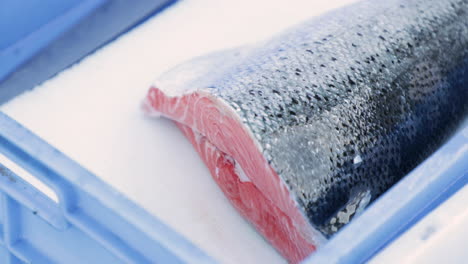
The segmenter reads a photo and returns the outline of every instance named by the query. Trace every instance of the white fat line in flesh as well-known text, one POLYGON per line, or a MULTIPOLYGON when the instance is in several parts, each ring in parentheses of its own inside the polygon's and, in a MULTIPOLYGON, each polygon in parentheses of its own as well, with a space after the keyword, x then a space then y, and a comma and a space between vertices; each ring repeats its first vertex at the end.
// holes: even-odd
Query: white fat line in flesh
POLYGON ((242 168, 242 167, 239 163, 235 161, 235 172, 241 182, 251 182, 251 181, 246 174, 242 168))
MULTIPOLYGON (((187 106, 185 107, 183 107, 183 114, 179 117, 177 118, 180 119, 180 120, 182 124, 184 120, 186 120, 188 112, 188 108, 190 107, 187 106)), ((177 97, 176 102, 176 104, 177 108, 180 102, 181 100, 182 102, 182 97, 177 97)))
MULTIPOLYGON (((201 138, 200 136, 200 141, 204 140, 203 148, 204 148, 203 152, 205 156, 209 157, 208 155, 212 156, 214 152, 213 148, 210 143, 209 145, 208 142, 203 136, 201 138)), ((195 134, 197 134, 196 132, 195 134)))
POLYGON ((184 109, 183 114, 181 118, 184 120, 186 120, 188 114, 189 108, 187 105, 184 109))
MULTIPOLYGON (((168 109, 169 112, 173 114, 175 112, 176 112, 179 106, 180 100, 181 102, 181 97, 176 97, 175 99, 175 103, 171 105, 170 104, 170 109, 168 109)), ((185 115, 185 113, 183 117, 180 118, 183 120, 185 115)), ((185 108, 186 110, 186 107, 185 108)))
MULTIPOLYGON (((196 141, 197 145, 200 145, 202 140, 205 137, 199 133, 198 133, 194 131, 191 132, 194 134, 194 140, 196 141)), ((188 132, 189 129, 184 127, 184 130, 185 128, 188 132)))
MULTIPOLYGON (((195 102, 192 103, 192 106, 194 110, 197 110, 198 108, 198 106, 197 106, 203 97, 201 96, 196 96, 195 102)), ((194 117, 191 128, 194 132, 199 133, 197 132, 201 130, 198 129, 196 118, 194 117)), ((190 102, 188 102, 188 104, 186 108, 186 111, 184 111, 184 115, 186 115, 188 111, 190 102)), ((203 122, 204 120, 202 117, 201 121, 203 122)), ((202 108, 201 111, 203 110, 202 108)))

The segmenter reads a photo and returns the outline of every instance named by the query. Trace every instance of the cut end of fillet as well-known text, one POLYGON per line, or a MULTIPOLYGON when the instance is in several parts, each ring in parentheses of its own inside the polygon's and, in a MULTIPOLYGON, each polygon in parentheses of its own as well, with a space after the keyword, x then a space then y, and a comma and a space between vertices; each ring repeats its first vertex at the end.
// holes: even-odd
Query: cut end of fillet
POLYGON ((262 154, 259 145, 245 126, 237 118, 234 110, 208 93, 197 91, 176 96, 168 96, 160 89, 152 87, 149 92, 143 107, 146 112, 157 116, 161 115, 175 121, 184 134, 191 142, 209 169, 213 178, 236 209, 289 261, 295 263, 299 262, 315 251, 316 247, 324 240, 323 236, 311 226, 291 195, 287 187, 265 159, 262 154))

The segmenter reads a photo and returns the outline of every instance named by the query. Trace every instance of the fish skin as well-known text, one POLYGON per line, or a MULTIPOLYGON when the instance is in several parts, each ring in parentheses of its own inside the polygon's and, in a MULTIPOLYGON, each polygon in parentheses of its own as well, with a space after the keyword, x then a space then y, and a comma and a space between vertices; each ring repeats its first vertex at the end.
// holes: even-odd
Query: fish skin
POLYGON ((199 91, 223 102, 234 110, 242 124, 251 134, 257 146, 269 164, 279 176, 310 223, 326 237, 331 236, 438 148, 468 114, 468 0, 370 0, 336 10, 291 29, 269 41, 245 48, 223 52, 197 59, 173 73, 192 72, 186 81, 169 75, 165 79, 178 80, 178 94, 199 91))
POLYGON ((394 0, 390 1, 365 1, 330 13, 299 26, 256 48, 203 87, 229 104, 237 113, 256 138, 266 159, 284 181, 313 225, 329 237, 351 219, 359 208, 355 206, 353 210, 346 207, 352 202, 367 206, 440 146, 467 113, 468 87, 468 0, 412 0, 408 1, 394 0), (354 201, 356 197, 366 197, 363 193, 368 193, 365 204, 354 201), (338 215, 350 214, 341 219, 338 215), (356 165, 354 159, 362 160, 356 165))

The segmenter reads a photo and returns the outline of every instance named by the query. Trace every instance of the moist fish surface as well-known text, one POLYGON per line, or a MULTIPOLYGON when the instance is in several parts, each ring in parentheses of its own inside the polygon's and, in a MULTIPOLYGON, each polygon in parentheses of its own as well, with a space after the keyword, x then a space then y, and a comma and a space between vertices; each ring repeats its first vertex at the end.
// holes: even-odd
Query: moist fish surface
POLYGON ((438 148, 468 113, 468 0, 374 0, 357 3, 313 19, 263 43, 203 56, 181 65, 160 77, 150 89, 145 104, 146 111, 173 119, 192 143, 209 169, 214 179, 240 213, 253 224, 276 249, 292 263, 302 260, 438 148))

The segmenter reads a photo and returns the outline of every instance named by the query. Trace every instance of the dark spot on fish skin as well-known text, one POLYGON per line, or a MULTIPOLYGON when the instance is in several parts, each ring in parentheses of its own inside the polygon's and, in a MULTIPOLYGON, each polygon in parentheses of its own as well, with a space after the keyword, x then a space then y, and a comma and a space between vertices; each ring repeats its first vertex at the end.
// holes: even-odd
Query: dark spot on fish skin
POLYGON ((333 61, 337 61, 338 60, 334 57, 331 57, 332 62, 333 61))
POLYGON ((295 104, 299 104, 299 102, 297 101, 298 100, 293 97, 292 99, 292 103, 295 104))
POLYGON ((276 90, 272 90, 272 92, 279 95, 280 93, 280 92, 276 90))
POLYGON ((386 39, 382 36, 380 34, 379 38, 384 41, 386 41, 386 39))
POLYGON ((309 54, 314 54, 314 52, 312 50, 308 49, 305 51, 311 53, 309 54))
POLYGON ((322 64, 319 66, 324 68, 327 67, 323 64, 322 64))
POLYGON ((357 35, 362 37, 363 35, 363 34, 358 32, 357 35))

